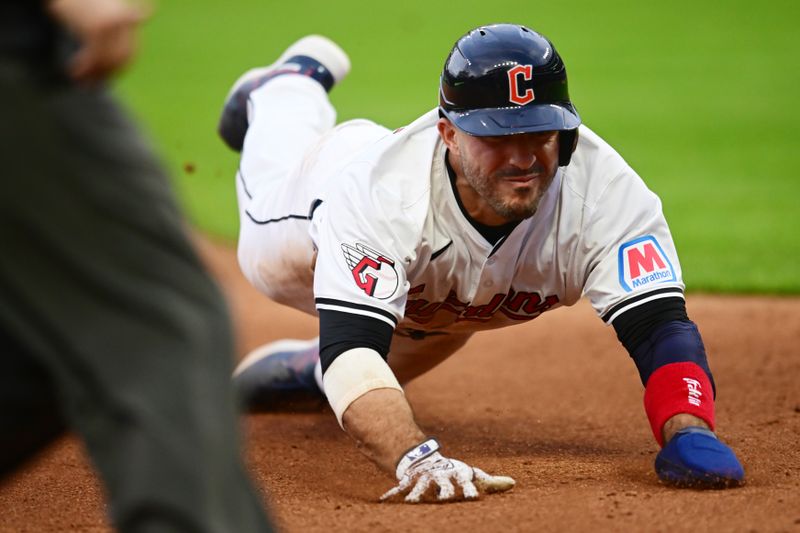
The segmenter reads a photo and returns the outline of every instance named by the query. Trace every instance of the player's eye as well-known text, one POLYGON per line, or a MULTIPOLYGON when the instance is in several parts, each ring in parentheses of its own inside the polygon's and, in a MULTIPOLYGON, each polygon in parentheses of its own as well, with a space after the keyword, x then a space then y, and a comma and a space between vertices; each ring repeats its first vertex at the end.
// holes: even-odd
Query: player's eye
POLYGON ((557 137, 557 131, 545 131, 543 132, 539 132, 531 134, 534 140, 544 143, 549 142, 553 140, 557 137))

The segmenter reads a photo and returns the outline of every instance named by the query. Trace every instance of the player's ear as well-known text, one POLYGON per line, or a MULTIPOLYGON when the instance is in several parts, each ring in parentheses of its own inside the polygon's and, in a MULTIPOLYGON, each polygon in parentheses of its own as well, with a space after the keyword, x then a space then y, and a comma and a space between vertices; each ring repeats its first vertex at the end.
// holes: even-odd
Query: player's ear
POLYGON ((449 150, 453 151, 457 151, 457 147, 455 141, 456 129, 452 123, 446 118, 442 117, 437 121, 437 129, 443 141, 449 150))
POLYGON ((571 158, 577 147, 578 141, 578 129, 571 130, 559 131, 559 166, 565 166, 569 165, 571 158))

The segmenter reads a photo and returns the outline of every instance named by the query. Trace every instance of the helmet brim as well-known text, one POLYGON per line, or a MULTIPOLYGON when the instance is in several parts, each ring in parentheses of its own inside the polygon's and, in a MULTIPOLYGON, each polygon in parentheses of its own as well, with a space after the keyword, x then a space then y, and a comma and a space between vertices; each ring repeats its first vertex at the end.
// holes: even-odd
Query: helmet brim
POLYGON ((581 120, 575 108, 570 104, 541 104, 539 105, 518 106, 503 108, 494 108, 476 109, 461 111, 447 111, 440 108, 445 116, 459 129, 473 136, 498 136, 547 131, 554 131, 573 130, 581 124, 581 120))

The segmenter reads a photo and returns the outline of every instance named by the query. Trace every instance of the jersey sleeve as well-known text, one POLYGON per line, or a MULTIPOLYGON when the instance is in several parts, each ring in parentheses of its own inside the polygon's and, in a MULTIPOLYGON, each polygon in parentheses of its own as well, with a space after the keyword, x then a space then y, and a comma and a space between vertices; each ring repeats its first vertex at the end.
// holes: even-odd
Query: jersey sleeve
POLYGON ((318 249, 314 277, 315 304, 317 309, 359 315, 380 320, 394 328, 403 317, 408 288, 406 269, 414 254, 413 245, 405 244, 414 239, 412 225, 403 212, 401 199, 392 196, 391 192, 369 181, 370 167, 365 164, 356 164, 336 178, 343 182, 333 189, 325 203, 315 212, 312 227, 312 237, 318 249))
POLYGON ((661 201, 628 165, 623 164, 616 175, 610 179, 594 204, 586 206, 586 217, 579 244, 580 270, 584 276, 583 294, 588 297, 595 310, 607 324, 611 324, 616 317, 637 306, 661 298, 683 298, 683 284, 680 264, 670 231, 662 211, 661 201))
POLYGON ((370 317, 320 309, 319 313, 320 325, 319 348, 321 367, 323 374, 337 357, 346 351, 358 348, 368 348, 375 351, 386 361, 391 345, 394 329, 385 322, 370 317))

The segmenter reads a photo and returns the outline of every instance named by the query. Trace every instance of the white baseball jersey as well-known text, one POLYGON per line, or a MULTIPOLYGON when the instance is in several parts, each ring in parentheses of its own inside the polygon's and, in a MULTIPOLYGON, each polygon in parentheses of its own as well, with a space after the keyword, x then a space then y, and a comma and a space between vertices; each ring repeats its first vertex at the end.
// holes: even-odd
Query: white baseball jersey
POLYGON ((658 198, 614 150, 586 126, 580 128, 578 144, 570 165, 559 169, 533 217, 520 222, 509 235, 493 246, 471 225, 459 206, 445 166, 445 148, 436 130, 437 110, 433 110, 402 130, 386 135, 348 158, 331 177, 310 222, 310 236, 318 251, 314 276, 314 296, 317 308, 374 317, 402 330, 445 331, 471 331, 501 327, 532 319, 545 311, 588 297, 597 313, 609 323, 622 312, 653 299, 682 296, 683 286, 677 254, 658 198))
POLYGON ((372 317, 404 330, 443 331, 471 331, 515 324, 562 305, 572 305, 584 294, 607 323, 624 311, 657 298, 682 297, 681 269, 659 200, 612 148, 585 126, 581 127, 577 149, 569 166, 560 169, 542 199, 535 217, 520 222, 508 236, 492 246, 469 222, 458 206, 445 165, 445 150, 436 129, 437 111, 432 111, 397 133, 365 120, 348 121, 334 128, 336 114, 320 84, 304 76, 285 76, 274 79, 251 94, 250 122, 237 178, 241 225, 238 254, 241 270, 254 286, 276 301, 310 313, 323 308, 372 317))

